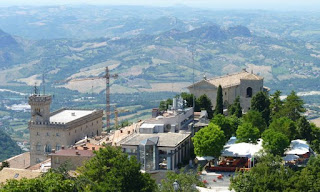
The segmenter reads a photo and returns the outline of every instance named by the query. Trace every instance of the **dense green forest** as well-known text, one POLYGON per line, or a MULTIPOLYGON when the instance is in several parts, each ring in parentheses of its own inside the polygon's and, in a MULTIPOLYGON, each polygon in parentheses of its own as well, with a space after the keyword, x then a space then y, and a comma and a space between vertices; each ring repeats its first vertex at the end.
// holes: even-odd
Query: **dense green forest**
POLYGON ((11 157, 17 155, 21 153, 21 149, 20 148, 16 143, 17 142, 13 141, 9 135, 5 133, 1 130, 0 131, 0 149, 1 153, 0 154, 0 161, 2 161, 11 157))

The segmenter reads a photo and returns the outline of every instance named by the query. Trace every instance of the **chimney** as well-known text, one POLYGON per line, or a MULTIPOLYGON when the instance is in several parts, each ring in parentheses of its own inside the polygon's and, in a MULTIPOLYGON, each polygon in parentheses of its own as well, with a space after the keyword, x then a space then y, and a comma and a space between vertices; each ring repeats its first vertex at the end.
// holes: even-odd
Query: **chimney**
POLYGON ((95 147, 92 147, 92 150, 95 151, 95 147))
POLYGON ((63 151, 65 149, 64 145, 62 145, 61 148, 63 151))
POLYGON ((73 112, 72 111, 71 116, 76 116, 75 112, 73 112))
POLYGON ((50 152, 55 153, 55 149, 51 149, 53 150, 50 152))

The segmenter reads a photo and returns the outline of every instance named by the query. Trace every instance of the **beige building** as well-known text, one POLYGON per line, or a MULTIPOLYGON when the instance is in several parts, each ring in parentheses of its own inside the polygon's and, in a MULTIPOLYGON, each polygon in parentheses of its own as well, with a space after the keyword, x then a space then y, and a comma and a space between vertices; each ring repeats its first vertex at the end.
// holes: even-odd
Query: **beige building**
POLYGON ((45 95, 37 95, 35 94, 29 97, 29 103, 31 107, 31 119, 29 122, 28 126, 30 133, 30 165, 32 166, 49 158, 48 155, 54 148, 57 152, 62 146, 69 147, 73 145, 78 141, 86 137, 100 135, 102 131, 102 122, 103 110, 75 110, 63 109, 50 113, 50 105, 52 100, 51 96, 45 95))
POLYGON ((215 78, 209 79, 204 78, 204 79, 194 84, 187 87, 190 93, 194 94, 196 98, 200 97, 201 95, 205 94, 209 97, 214 109, 216 104, 217 90, 220 84, 222 88, 223 96, 224 108, 233 103, 236 97, 240 96, 240 103, 242 108, 244 112, 249 111, 251 103, 251 99, 257 92, 262 91, 266 91, 269 89, 263 87, 263 77, 257 75, 244 70, 241 72, 237 73, 223 76, 215 78))
POLYGON ((79 167, 83 165, 84 162, 90 160, 94 155, 93 151, 96 149, 91 150, 87 149, 77 149, 77 147, 70 149, 64 149, 64 148, 56 152, 54 151, 50 154, 51 160, 51 168, 55 169, 66 163, 67 169, 70 170, 75 170, 79 167))

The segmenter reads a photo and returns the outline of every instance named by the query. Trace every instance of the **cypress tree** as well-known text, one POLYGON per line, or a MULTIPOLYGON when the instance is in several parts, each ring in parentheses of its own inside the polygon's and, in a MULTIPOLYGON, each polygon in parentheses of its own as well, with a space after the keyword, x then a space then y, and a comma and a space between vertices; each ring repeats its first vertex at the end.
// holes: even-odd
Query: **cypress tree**
POLYGON ((217 91, 217 96, 216 101, 215 112, 213 113, 218 114, 223 114, 223 99, 222 88, 220 84, 217 91))

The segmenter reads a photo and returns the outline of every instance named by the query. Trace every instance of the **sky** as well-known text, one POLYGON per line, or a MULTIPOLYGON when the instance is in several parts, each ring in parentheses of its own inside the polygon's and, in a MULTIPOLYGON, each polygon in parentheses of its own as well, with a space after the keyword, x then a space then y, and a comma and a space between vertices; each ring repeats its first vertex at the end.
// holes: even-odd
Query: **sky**
POLYGON ((134 5, 157 6, 165 6, 184 5, 192 7, 204 8, 219 9, 256 9, 279 10, 300 10, 304 11, 313 10, 320 10, 320 0, 0 0, 0 6, 13 6, 30 5, 34 6, 53 5, 82 4, 105 5, 134 5))

